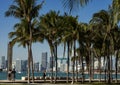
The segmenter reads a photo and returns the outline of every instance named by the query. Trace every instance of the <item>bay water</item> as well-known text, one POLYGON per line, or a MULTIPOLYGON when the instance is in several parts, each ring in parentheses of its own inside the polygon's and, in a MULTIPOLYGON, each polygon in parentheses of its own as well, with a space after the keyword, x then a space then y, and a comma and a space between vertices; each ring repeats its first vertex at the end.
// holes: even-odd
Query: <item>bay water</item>
MULTIPOLYGON (((16 79, 21 79, 23 77, 27 76, 27 72, 23 72, 21 73, 16 73, 15 76, 16 74, 16 79)), ((6 80, 7 78, 7 72, 0 72, 0 80, 6 80)), ((67 77, 67 73, 62 72, 58 72, 57 75, 59 77, 67 77)), ((43 75, 43 73, 41 72, 37 72, 33 74, 35 75, 33 76, 42 77, 43 75)), ((96 74, 95 73, 93 78, 95 79, 99 79, 100 77, 99 73, 96 74)), ((87 74, 83 74, 85 75, 85 79, 88 79, 89 78, 89 74, 85 73, 87 74)), ((105 74, 101 74, 101 79, 104 79, 105 78, 105 74)), ((46 73, 46 76, 50 77, 52 74, 52 73, 46 73)), ((120 74, 119 72, 117 76, 118 78, 119 80, 120 78, 120 74)), ((115 79, 115 74, 112 74, 112 78, 115 79)), ((82 78, 82 75, 80 74, 77 75, 79 76, 77 77, 82 78)), ((72 73, 71 74, 70 72, 69 77, 72 77, 72 73)), ((54 75, 55 77, 55 73, 53 73, 53 77, 54 75)), ((75 76, 76 76, 76 75, 75 74, 75 76)), ((107 79, 107 76, 106 77, 107 79)))

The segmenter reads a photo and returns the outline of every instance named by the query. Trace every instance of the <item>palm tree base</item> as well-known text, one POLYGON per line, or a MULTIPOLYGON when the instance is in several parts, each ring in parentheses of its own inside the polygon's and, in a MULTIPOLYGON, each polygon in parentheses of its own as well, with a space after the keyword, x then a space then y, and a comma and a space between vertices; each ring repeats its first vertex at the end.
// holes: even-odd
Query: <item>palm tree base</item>
POLYGON ((72 84, 74 84, 73 80, 71 83, 72 84))
POLYGON ((115 80, 115 83, 117 83, 117 80, 115 80))
POLYGON ((30 81, 28 79, 27 83, 30 84, 30 81))

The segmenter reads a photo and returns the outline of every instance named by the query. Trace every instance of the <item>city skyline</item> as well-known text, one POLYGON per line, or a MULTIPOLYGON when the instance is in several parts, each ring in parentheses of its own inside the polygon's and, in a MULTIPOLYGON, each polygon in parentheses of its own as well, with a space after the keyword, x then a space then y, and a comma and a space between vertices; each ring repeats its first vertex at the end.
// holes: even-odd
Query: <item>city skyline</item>
MULTIPOLYGON (((14 30, 13 29, 14 24, 18 22, 18 19, 16 19, 12 17, 6 18, 4 14, 8 9, 11 4, 13 4, 13 0, 9 0, 5 1, 6 0, 1 0, 0 7, 0 20, 1 18, 0 23, 1 27, 0 32, 0 56, 4 56, 7 57, 7 45, 10 40, 9 38, 8 40, 8 33, 14 30)), ((107 9, 108 7, 108 5, 110 5, 112 1, 110 0, 99 0, 101 1, 96 0, 92 2, 89 2, 87 5, 87 6, 84 7, 79 9, 79 11, 73 13, 74 16, 78 15, 79 17, 79 21, 85 22, 89 22, 90 18, 92 18, 92 14, 99 11, 99 10, 103 9, 107 9)), ((60 0, 55 0, 55 1, 51 3, 50 0, 46 0, 46 2, 43 6, 43 7, 40 11, 40 15, 44 14, 50 11, 50 10, 54 10, 59 11, 60 9, 61 14, 63 14, 65 10, 64 9, 61 4, 60 0)), ((36 61, 40 59, 41 59, 41 53, 44 52, 48 52, 48 56, 50 56, 50 52, 49 47, 47 42, 46 41, 42 44, 38 43, 33 44, 33 51, 34 61, 36 61)), ((21 59, 27 59, 27 49, 25 49, 22 47, 18 47, 18 44, 16 44, 13 49, 13 60, 19 59, 23 58, 21 59)), ((58 50, 58 56, 62 56, 62 52, 63 52, 61 45, 58 50)), ((42 0, 38 1, 38 2, 42 2, 40 1, 42 0)))
MULTIPOLYGON (((44 63, 37 62, 34 61, 34 71, 37 72, 42 72, 47 71, 45 72, 50 72, 52 68, 51 63, 52 63, 51 58, 53 57, 49 57, 48 59, 47 52, 43 52, 42 55, 42 57, 41 62, 42 62, 44 63)), ((12 69, 13 69, 17 70, 15 71, 19 73, 23 72, 27 72, 27 62, 28 62, 26 58, 26 60, 22 59, 18 59, 12 62, 12 69)), ((58 56, 57 61, 58 66, 57 68, 58 72, 67 72, 67 58, 59 58, 58 56)), ((6 71, 7 69, 7 59, 5 59, 5 56, 0 56, 0 71, 6 71)), ((95 58, 94 65, 94 70, 98 70, 99 68, 99 62, 97 58, 95 58)), ((106 63, 105 61, 104 63, 104 57, 102 57, 101 60, 101 65, 102 69, 105 69, 106 63)), ((113 62, 112 66, 112 69, 115 70, 115 58, 116 57, 112 56, 112 62, 113 60, 112 64, 113 62)), ((55 61, 53 58, 53 71, 55 71, 55 61)), ((77 64, 78 66, 77 70, 78 69, 79 70, 81 70, 82 66, 81 68, 81 64, 77 64)), ((72 71, 72 62, 70 62, 70 66, 69 71, 72 71)), ((87 70, 86 67, 86 63, 84 60, 84 69, 87 70)), ((120 69, 120 65, 118 65, 118 69, 120 69)), ((120 62, 120 61, 118 62, 119 64, 120 62)), ((76 69, 76 68, 75 66, 75 71, 76 69)))

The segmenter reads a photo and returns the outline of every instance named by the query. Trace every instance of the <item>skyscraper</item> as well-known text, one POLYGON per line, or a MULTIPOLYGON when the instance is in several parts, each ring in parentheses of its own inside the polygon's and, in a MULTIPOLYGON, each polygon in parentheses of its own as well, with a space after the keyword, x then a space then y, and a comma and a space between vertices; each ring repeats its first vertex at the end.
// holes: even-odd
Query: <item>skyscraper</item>
POLYGON ((22 60, 22 72, 27 72, 27 68, 28 60, 22 60))
POLYGON ((39 72, 39 62, 35 62, 37 63, 34 63, 34 72, 39 72))
POLYGON ((5 69, 5 56, 1 56, 0 59, 0 67, 1 69, 5 69))
POLYGON ((55 67, 55 58, 54 57, 50 57, 50 69, 52 69, 52 61, 53 63, 53 67, 55 67))
POLYGON ((41 61, 41 71, 46 71, 47 65, 47 52, 43 52, 42 54, 41 61))
POLYGON ((17 59, 16 62, 16 71, 18 72, 22 72, 22 60, 17 59))

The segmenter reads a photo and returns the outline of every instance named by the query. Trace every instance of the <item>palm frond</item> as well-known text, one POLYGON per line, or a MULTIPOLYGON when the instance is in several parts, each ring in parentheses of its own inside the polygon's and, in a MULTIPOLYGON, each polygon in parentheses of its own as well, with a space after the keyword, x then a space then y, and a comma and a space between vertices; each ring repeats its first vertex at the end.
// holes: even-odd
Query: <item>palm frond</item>
POLYGON ((64 8, 68 9, 69 13, 70 12, 74 11, 80 8, 81 7, 85 6, 90 0, 62 0, 62 1, 64 8))

